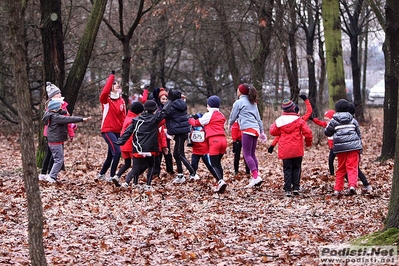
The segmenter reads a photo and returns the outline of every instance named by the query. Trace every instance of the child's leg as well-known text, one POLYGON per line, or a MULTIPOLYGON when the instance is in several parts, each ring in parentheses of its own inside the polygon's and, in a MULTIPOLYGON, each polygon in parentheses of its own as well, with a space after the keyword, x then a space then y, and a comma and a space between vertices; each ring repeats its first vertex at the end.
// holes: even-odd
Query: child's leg
POLYGON ((116 175, 119 177, 121 177, 121 175, 125 173, 131 166, 132 161, 131 158, 125 158, 124 161, 124 166, 123 164, 116 175))
POLYGON ((55 180, 57 180, 58 173, 59 173, 62 167, 64 160, 63 144, 59 144, 57 145, 49 145, 54 161, 54 163, 50 172, 50 177, 55 180))
POLYGON ((302 157, 292 158, 292 180, 293 190, 299 190, 300 188, 300 179, 301 171, 302 157))
POLYGON ((351 151, 347 153, 346 169, 348 174, 348 182, 350 187, 352 187, 356 188, 357 186, 358 175, 359 155, 359 151, 351 151))
POLYGON ((338 159, 338 167, 336 173, 336 178, 335 183, 334 190, 337 191, 341 192, 344 188, 344 179, 346 172, 346 166, 347 154, 345 151, 344 153, 340 153, 336 154, 336 155, 338 159))
POLYGON ((204 154, 206 155, 202 155, 201 157, 208 170, 209 170, 212 175, 212 177, 213 175, 218 182, 217 175, 217 174, 211 164, 210 158, 209 154, 204 154))
POLYGON ((334 175, 334 162, 335 156, 336 156, 332 150, 333 149, 330 149, 328 161, 330 175, 334 175))
POLYGON ((201 157, 201 155, 196 154, 192 154, 191 159, 191 165, 195 173, 197 172, 198 168, 199 161, 201 157))
POLYGON ((241 155, 242 145, 241 141, 236 141, 234 145, 235 145, 234 150, 233 148, 234 158, 234 169, 235 173, 238 173, 239 169, 239 163, 241 155))
POLYGON ((358 168, 358 177, 361 181, 364 187, 366 187, 370 185, 366 177, 362 171, 361 172, 360 168, 358 168))
POLYGON ((46 155, 43 161, 41 170, 41 174, 46 174, 50 171, 47 170, 49 169, 51 170, 50 164, 50 160, 52 155, 50 148, 48 145, 47 141, 47 137, 46 140, 46 155))
POLYGON ((167 154, 163 153, 165 160, 166 169, 167 173, 172 174, 174 174, 173 165, 173 161, 171 152, 170 147, 170 139, 167 139, 167 144, 168 152, 167 154))
POLYGON ((293 164, 292 159, 283 159, 283 163, 284 181, 284 185, 283 189, 287 192, 292 190, 292 180, 293 168, 293 164))
POLYGON ((257 137, 252 136, 247 134, 243 134, 242 137, 242 142, 243 152, 244 158, 250 169, 254 179, 256 179, 258 175, 258 162, 255 153, 257 141, 257 137))
POLYGON ((141 168, 142 170, 142 158, 139 158, 133 157, 133 165, 132 169, 128 174, 125 181, 128 185, 130 183, 133 178, 133 183, 136 184, 138 183, 138 178, 141 173, 142 173, 141 168))
POLYGON ((155 162, 155 157, 153 156, 149 156, 151 157, 146 157, 145 159, 147 166, 146 168, 148 169, 147 174, 147 185, 150 186, 152 181, 152 178, 154 174, 155 162))

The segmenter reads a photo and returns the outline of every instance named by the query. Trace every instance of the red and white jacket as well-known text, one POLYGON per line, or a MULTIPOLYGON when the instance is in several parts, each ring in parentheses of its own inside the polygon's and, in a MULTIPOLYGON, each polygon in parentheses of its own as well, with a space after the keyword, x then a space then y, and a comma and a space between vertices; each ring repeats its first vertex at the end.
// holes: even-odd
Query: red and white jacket
POLYGON ((117 99, 111 99, 110 94, 115 77, 112 73, 108 79, 106 83, 100 96, 100 101, 102 105, 102 114, 101 133, 108 132, 120 133, 122 129, 125 117, 126 117, 126 108, 125 103, 122 97, 120 97, 117 99))
POLYGON ((311 146, 313 137, 312 132, 306 122, 295 113, 283 113, 283 115, 276 119, 276 121, 271 125, 270 130, 270 134, 273 136, 279 136, 278 147, 278 159, 287 159, 299 157, 303 157, 304 153, 304 137, 305 139, 306 147, 311 146))
POLYGON ((191 118, 190 117, 189 122, 191 126, 203 126, 205 131, 205 137, 207 138, 215 136, 226 136, 224 128, 224 123, 225 125, 226 120, 225 116, 219 111, 219 108, 208 108, 208 112, 205 113, 202 117, 198 119, 191 118))

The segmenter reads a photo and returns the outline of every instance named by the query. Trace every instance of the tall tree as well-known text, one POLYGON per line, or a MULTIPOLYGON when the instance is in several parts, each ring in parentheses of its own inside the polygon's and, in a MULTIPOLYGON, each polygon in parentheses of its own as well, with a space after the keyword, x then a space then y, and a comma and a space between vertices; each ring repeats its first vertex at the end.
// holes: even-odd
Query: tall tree
POLYGON ((368 12, 362 12, 362 10, 367 10, 364 0, 355 0, 351 5, 346 1, 341 1, 343 8, 342 14, 343 18, 343 25, 344 23, 343 31, 349 36, 351 49, 350 53, 350 57, 352 73, 353 86, 354 104, 356 108, 356 118, 360 123, 365 121, 364 117, 361 90, 361 66, 359 62, 359 37, 362 33, 369 17, 370 13, 368 12))
POLYGON ((326 46, 326 52, 327 72, 329 96, 329 107, 334 109, 335 102, 340 99, 346 99, 345 81, 342 51, 342 38, 339 6, 339 2, 335 0, 322 0, 322 13, 326 46))
POLYGON ((27 198, 28 214, 29 253, 32 265, 47 265, 43 245, 43 217, 41 200, 37 177, 37 170, 35 160, 34 131, 32 112, 32 108, 30 99, 29 82, 26 56, 27 52, 26 45, 25 27, 24 23, 25 19, 25 12, 27 1, 21 0, 14 1, 8 0, 7 3, 10 11, 9 16, 10 43, 12 48, 10 56, 12 61, 13 70, 13 74, 15 82, 14 86, 18 96, 17 105, 19 112, 19 119, 22 162, 24 184, 27 198))
POLYGON ((156 0, 152 1, 148 7, 145 7, 145 0, 139 0, 137 10, 134 19, 131 19, 131 13, 129 13, 129 21, 131 23, 127 30, 124 28, 126 22, 124 18, 124 14, 127 14, 124 8, 124 2, 125 1, 121 0, 117 2, 119 4, 118 8, 117 27, 114 27, 114 25, 109 19, 103 18, 103 20, 108 28, 111 32, 122 44, 122 49, 123 53, 122 60, 122 86, 123 96, 126 103, 128 103, 129 87, 131 65, 132 55, 132 51, 130 43, 134 32, 138 26, 143 16, 156 6, 161 0, 156 0))
POLYGON ((41 18, 40 29, 42 38, 43 50, 43 61, 44 77, 45 81, 49 81, 58 86, 63 92, 63 88, 65 76, 65 67, 64 44, 64 40, 61 16, 61 0, 40 0, 41 18))
MULTIPOLYGON (((386 70, 385 79, 386 89, 384 107, 390 107, 386 104, 392 104, 393 108, 397 109, 398 102, 392 102, 393 99, 388 96, 395 95, 397 100, 399 85, 398 81, 399 79, 399 71, 397 65, 399 62, 399 54, 398 50, 399 44, 399 1, 395 0, 387 0, 386 5, 386 29, 385 31, 386 35, 384 45, 384 50, 386 65, 386 70)), ((396 134, 395 162, 390 199, 387 217, 385 223, 385 229, 399 227, 399 134, 396 134)), ((399 126, 399 122, 396 115, 391 118, 384 117, 384 124, 387 119, 396 119, 397 129, 399 126)))
MULTIPOLYGON (((301 0, 301 6, 303 10, 300 10, 299 15, 300 23, 300 27, 304 30, 306 39, 306 56, 308 71, 308 86, 309 92, 308 96, 311 103, 312 104, 313 114, 316 118, 318 116, 317 99, 317 88, 316 75, 315 60, 314 55, 315 49, 314 40, 315 42, 316 32, 317 28, 320 23, 319 1, 317 0, 313 2, 311 1, 301 0)), ((322 87, 323 83, 319 85, 322 87)))
POLYGON ((93 5, 87 23, 85 27, 79 47, 72 67, 68 75, 64 88, 63 94, 65 98, 68 103, 68 109, 70 113, 72 113, 78 97, 80 87, 83 81, 86 71, 88 65, 90 60, 96 38, 102 19, 106 6, 108 0, 96 0, 93 5))

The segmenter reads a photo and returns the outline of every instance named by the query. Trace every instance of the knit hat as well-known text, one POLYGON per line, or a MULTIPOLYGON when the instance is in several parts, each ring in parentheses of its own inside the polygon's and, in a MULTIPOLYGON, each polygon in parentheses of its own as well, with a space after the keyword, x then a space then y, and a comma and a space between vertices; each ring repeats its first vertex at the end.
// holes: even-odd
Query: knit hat
POLYGON ((59 93, 61 93, 60 89, 56 86, 50 82, 46 82, 46 89, 48 97, 51 98, 55 95, 59 93))
POLYGON ((348 111, 351 115, 355 115, 356 109, 355 105, 353 103, 349 103, 349 106, 348 111))
POLYGON ((329 117, 327 118, 332 119, 333 115, 335 114, 335 110, 328 110, 324 113, 324 117, 329 117))
POLYGON ((130 107, 130 111, 131 111, 136 114, 139 114, 143 112, 144 108, 142 103, 138 102, 133 102, 130 107))
POLYGON ((144 106, 144 110, 148 111, 148 112, 152 113, 157 110, 158 107, 156 102, 152 100, 149 100, 145 102, 144 106))
POLYGON ((221 103, 221 99, 218 96, 214 95, 212 96, 210 96, 207 101, 207 105, 212 108, 219 108, 221 103))
POLYGON ((349 108, 349 102, 345 99, 341 99, 336 102, 335 107, 336 112, 348 112, 349 108))
POLYGON ((295 108, 296 106, 291 100, 287 99, 283 100, 282 104, 282 108, 284 112, 295 112, 295 108))
POLYGON ((239 90, 241 94, 248 95, 249 89, 250 88, 242 84, 241 83, 238 87, 238 91, 239 90))
POLYGON ((167 98, 168 94, 164 88, 162 86, 159 91, 158 98, 159 96, 159 100, 162 96, 166 96, 167 98))
POLYGON ((58 101, 51 100, 48 104, 48 111, 58 111, 61 107, 62 103, 58 101))

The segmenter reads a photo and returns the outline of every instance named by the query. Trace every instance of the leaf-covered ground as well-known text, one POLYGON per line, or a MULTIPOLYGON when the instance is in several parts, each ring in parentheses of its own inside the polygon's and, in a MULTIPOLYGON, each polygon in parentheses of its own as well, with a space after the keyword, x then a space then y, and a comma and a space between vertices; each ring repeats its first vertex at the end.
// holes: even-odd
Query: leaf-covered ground
MULTIPOLYGON (((315 143, 319 138, 321 142, 305 152, 301 182, 302 188, 300 196, 289 198, 285 197, 282 190, 283 183, 282 164, 277 158, 277 153, 267 154, 268 144, 260 144, 257 152, 260 164, 260 174, 265 181, 260 189, 244 189, 249 180, 242 165, 240 175, 234 178, 233 159, 230 147, 223 159, 224 173, 228 188, 224 194, 219 195, 212 192, 215 182, 201 162, 199 173, 201 180, 178 185, 172 184, 172 177, 163 175, 152 182, 156 191, 151 193, 138 190, 123 191, 110 183, 93 181, 105 159, 106 145, 100 136, 77 136, 76 141, 65 146, 66 170, 60 173, 58 185, 40 182, 41 193, 44 215, 44 242, 48 265, 260 265, 266 263, 270 265, 315 265, 319 263, 318 248, 324 245, 345 243, 356 237, 381 229, 388 207, 393 166, 392 160, 383 163, 375 162, 380 153, 382 134, 382 116, 373 116, 372 123, 362 126, 364 152, 362 156, 361 167, 374 189, 372 193, 366 194, 362 191, 363 186, 359 181, 358 194, 354 196, 344 196, 339 199, 332 196, 334 178, 328 175, 328 149, 319 127, 314 127, 315 143)), ((14 137, 3 137, 0 141, 1 148, 0 159, 0 235, 0 264, 29 265, 27 237, 27 207, 22 178, 19 146, 14 137)))

